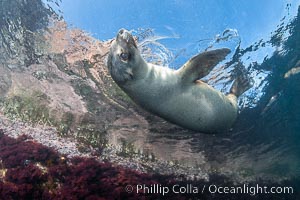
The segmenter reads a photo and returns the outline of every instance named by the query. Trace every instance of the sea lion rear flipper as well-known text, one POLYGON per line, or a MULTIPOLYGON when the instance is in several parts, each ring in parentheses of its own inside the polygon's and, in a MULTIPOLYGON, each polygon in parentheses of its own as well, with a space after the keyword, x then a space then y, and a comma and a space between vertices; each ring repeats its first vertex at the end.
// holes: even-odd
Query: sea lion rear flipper
POLYGON ((195 56, 188 61, 177 71, 180 76, 181 76, 181 80, 185 82, 193 82, 209 74, 213 67, 217 65, 220 61, 224 60, 226 56, 230 53, 230 50, 226 48, 221 48, 223 49, 219 49, 208 51, 206 51, 195 56))
POLYGON ((237 98, 238 97, 253 86, 252 79, 245 74, 240 74, 235 80, 230 90, 230 94, 234 94, 237 98))

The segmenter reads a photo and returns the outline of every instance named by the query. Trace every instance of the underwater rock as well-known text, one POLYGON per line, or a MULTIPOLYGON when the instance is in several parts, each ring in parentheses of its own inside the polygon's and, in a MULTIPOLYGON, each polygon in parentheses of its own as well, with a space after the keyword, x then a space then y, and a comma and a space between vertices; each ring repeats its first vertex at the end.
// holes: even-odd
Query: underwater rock
MULTIPOLYGON (((48 55, 41 55, 38 62, 25 67, 17 67, 9 70, 9 64, 0 68, 1 76, 0 95, 2 102, 2 110, 8 116, 20 118, 23 120, 38 123, 43 123, 57 127, 62 134, 74 133, 90 124, 95 129, 102 129, 115 119, 114 109, 111 104, 112 100, 106 97, 101 89, 98 85, 101 80, 96 68, 99 68, 105 72, 104 57, 108 50, 108 43, 96 41, 81 31, 64 29, 60 32, 54 28, 45 34, 46 41, 49 45, 49 50, 48 55), (112 115, 107 114, 99 113, 106 110, 112 110, 112 115), (94 119, 89 121, 86 119, 94 119)), ((102 86, 102 89, 106 87, 102 86)))

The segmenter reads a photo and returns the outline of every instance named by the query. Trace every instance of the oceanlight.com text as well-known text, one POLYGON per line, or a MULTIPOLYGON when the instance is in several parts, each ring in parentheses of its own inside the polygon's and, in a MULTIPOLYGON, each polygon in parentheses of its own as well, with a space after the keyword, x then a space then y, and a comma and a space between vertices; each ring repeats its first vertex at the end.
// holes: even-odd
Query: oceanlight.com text
POLYGON ((220 186, 212 184, 208 185, 194 186, 195 185, 189 184, 183 185, 175 184, 171 186, 166 186, 159 184, 148 185, 142 184, 136 185, 127 185, 124 190, 129 193, 146 194, 158 194, 165 195, 170 193, 179 194, 202 194, 206 192, 213 194, 248 194, 252 196, 259 194, 293 194, 294 191, 293 187, 284 187, 280 186, 274 187, 262 186, 258 184, 249 186, 250 185, 245 184, 237 186, 220 186))

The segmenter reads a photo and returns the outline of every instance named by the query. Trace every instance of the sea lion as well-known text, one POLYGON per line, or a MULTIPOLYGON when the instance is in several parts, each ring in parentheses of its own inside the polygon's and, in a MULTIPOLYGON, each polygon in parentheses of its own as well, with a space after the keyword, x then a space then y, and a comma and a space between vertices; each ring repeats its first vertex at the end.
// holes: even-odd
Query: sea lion
POLYGON ((188 129, 205 133, 215 133, 229 129, 235 121, 238 112, 237 97, 245 91, 246 85, 243 80, 236 80, 233 85, 228 95, 223 94, 199 79, 207 75, 212 69, 216 65, 226 57, 231 51, 226 48, 208 51, 202 53, 192 58, 179 69, 175 70, 169 68, 147 63, 142 57, 137 47, 135 40, 128 30, 122 29, 118 33, 115 40, 111 46, 107 62, 108 69, 113 79, 124 92, 136 103, 146 110, 159 116, 166 120, 188 129), (245 87, 239 87, 240 84, 245 87))

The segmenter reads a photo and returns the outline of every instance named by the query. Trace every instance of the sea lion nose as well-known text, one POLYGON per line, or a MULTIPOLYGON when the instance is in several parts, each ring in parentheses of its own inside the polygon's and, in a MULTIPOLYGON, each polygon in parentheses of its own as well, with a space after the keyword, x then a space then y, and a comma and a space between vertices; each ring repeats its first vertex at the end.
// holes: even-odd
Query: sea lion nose
POLYGON ((122 29, 119 30, 118 35, 118 36, 123 34, 125 32, 123 31, 127 31, 126 30, 122 28, 122 29))
POLYGON ((118 40, 122 39, 126 41, 127 43, 130 39, 130 35, 129 31, 128 31, 125 29, 120 29, 118 33, 117 38, 118 40))
POLYGON ((130 44, 137 48, 137 46, 133 37, 131 33, 129 33, 131 32, 127 30, 122 28, 123 29, 120 29, 117 35, 117 41, 120 42, 124 42, 128 44, 130 44))

